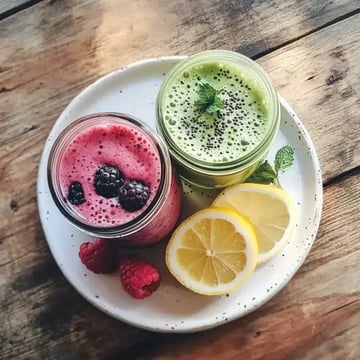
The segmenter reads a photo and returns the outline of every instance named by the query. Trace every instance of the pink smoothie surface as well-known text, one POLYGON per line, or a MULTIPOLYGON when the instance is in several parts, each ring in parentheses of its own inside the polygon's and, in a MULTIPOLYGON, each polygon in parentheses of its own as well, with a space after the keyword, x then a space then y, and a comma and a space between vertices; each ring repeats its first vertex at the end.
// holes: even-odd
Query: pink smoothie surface
POLYGON ((79 181, 82 185, 86 202, 80 205, 70 205, 90 225, 104 227, 122 225, 134 219, 144 212, 154 198, 158 190, 161 177, 161 164, 158 152, 150 137, 131 125, 115 123, 99 123, 78 134, 70 143, 61 159, 59 172, 61 187, 64 198, 67 198, 69 186, 72 182, 79 181), (150 196, 143 208, 134 212, 129 212, 121 208, 117 197, 109 199, 102 197, 95 192, 93 183, 95 174, 98 167, 105 164, 116 166, 123 173, 125 180, 140 180, 150 187, 150 196))

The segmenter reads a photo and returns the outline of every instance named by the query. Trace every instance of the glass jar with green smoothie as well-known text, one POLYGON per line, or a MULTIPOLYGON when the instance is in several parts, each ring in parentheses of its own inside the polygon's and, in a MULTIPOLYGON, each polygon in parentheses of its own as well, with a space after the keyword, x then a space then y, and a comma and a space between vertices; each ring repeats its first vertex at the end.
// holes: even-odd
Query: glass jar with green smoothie
POLYGON ((158 94, 157 105, 157 128, 167 145, 181 176, 194 185, 206 188, 221 188, 244 181, 264 159, 279 129, 280 117, 280 107, 277 93, 268 75, 257 63, 245 56, 231 51, 221 50, 209 50, 192 55, 181 61, 167 74, 158 94))

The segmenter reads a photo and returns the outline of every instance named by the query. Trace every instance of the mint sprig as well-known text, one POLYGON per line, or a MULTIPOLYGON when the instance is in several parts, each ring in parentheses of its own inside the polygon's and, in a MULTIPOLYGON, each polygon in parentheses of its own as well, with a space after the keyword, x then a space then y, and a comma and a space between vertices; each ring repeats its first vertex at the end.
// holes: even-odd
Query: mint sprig
POLYGON ((294 161, 294 149, 288 145, 286 145, 277 151, 275 158, 274 166, 275 168, 277 175, 279 171, 285 171, 291 167, 294 161))
POLYGON ((264 184, 268 184, 272 182, 277 176, 277 175, 273 168, 268 162, 269 161, 265 160, 246 180, 245 182, 257 183, 264 184))
POLYGON ((223 109, 224 109, 224 105, 222 99, 217 96, 222 90, 217 90, 208 83, 201 83, 197 91, 199 98, 194 104, 201 113, 206 112, 211 114, 223 109))
POLYGON ((273 168, 266 159, 244 182, 251 183, 255 183, 268 184, 273 183, 279 187, 281 187, 279 180, 279 173, 288 170, 292 165, 294 161, 294 149, 288 145, 286 145, 278 150, 275 156, 274 166, 273 168))

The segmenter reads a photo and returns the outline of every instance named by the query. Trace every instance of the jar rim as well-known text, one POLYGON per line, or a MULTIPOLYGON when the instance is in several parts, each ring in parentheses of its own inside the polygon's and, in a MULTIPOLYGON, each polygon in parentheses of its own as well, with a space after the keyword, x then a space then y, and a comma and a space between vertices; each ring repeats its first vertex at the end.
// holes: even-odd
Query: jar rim
POLYGON ((166 141, 171 155, 186 166, 194 169, 198 169, 209 174, 215 174, 219 172, 230 174, 242 167, 245 167, 254 162, 267 151, 267 145, 271 143, 279 128, 280 124, 280 106, 276 90, 270 78, 263 68, 253 60, 246 56, 236 52, 228 50, 206 50, 189 56, 174 66, 167 75, 161 86, 157 99, 157 129, 160 134, 166 141), (265 134, 261 140, 250 152, 231 161, 220 163, 200 160, 192 156, 180 148, 170 135, 164 124, 162 110, 163 94, 177 77, 188 68, 200 63, 211 60, 222 61, 240 66, 245 64, 261 83, 261 87, 265 92, 266 96, 271 100, 271 106, 272 110, 269 119, 270 123, 265 134))
POLYGON ((143 121, 127 113, 109 112, 98 112, 89 114, 76 119, 68 125, 59 133, 52 146, 49 154, 47 168, 47 180, 50 192, 57 207, 64 216, 79 229, 88 233, 94 236, 100 236, 105 238, 118 237, 126 237, 136 232, 156 215, 162 205, 164 197, 170 191, 171 173, 171 162, 168 150, 162 139, 143 121), (66 145, 76 137, 79 129, 84 130, 92 126, 101 124, 101 120, 108 122, 112 118, 114 124, 126 123, 126 125, 134 126, 150 140, 159 157, 161 166, 161 173, 159 185, 155 195, 151 202, 143 212, 133 219, 123 224, 111 226, 97 226, 86 221, 67 203, 61 191, 59 181, 56 177, 59 168, 61 157, 61 152, 65 150, 66 145))

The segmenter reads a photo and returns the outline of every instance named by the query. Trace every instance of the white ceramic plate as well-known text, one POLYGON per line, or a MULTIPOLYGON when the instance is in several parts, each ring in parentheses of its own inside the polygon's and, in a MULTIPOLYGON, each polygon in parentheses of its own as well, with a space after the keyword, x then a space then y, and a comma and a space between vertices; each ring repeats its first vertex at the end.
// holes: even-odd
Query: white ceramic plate
MULTIPOLYGON (((110 73, 89 86, 78 95, 66 108, 56 122, 45 144, 40 163, 38 178, 38 203, 40 219, 51 251, 57 263, 65 276, 84 298, 106 313, 120 320, 148 330, 164 332, 189 332, 202 330, 220 325, 243 316, 259 307, 270 299, 283 288, 294 275, 304 261, 313 243, 318 229, 322 206, 322 184, 320 168, 315 149, 306 130, 289 105, 281 97, 282 115, 280 131, 267 158, 272 162, 276 152, 282 145, 289 144, 295 148, 295 162, 292 168, 281 176, 281 182, 284 188, 291 193, 298 206, 299 216, 296 232, 283 251, 270 261, 258 267, 250 280, 236 292, 229 295, 210 297, 194 294, 177 283, 167 270, 164 261, 164 243, 152 249, 135 251, 158 267, 163 279, 158 290, 151 296, 142 300, 134 300, 122 288, 116 273, 109 275, 97 275, 87 270, 80 261, 78 255, 79 244, 92 239, 74 228, 57 209, 50 195, 47 183, 46 166, 50 148, 59 131, 78 117, 91 113, 109 111, 129 113, 143 120, 155 129, 155 102, 158 91, 165 74, 184 57, 165 57, 142 61, 110 73)), ((210 203, 214 194, 210 191, 198 192, 186 185, 184 186, 185 197, 183 217, 210 203)))

